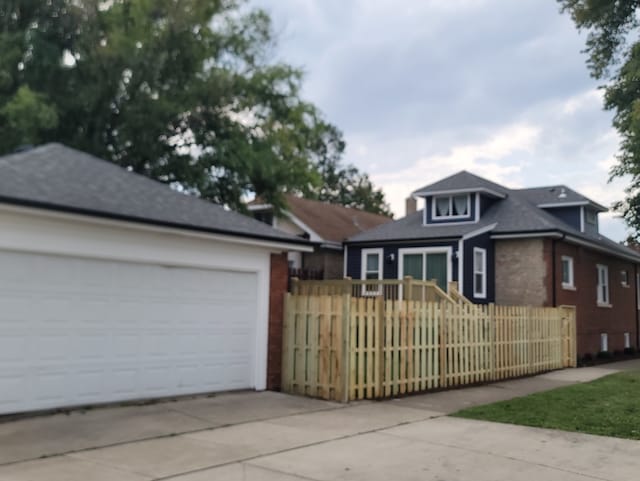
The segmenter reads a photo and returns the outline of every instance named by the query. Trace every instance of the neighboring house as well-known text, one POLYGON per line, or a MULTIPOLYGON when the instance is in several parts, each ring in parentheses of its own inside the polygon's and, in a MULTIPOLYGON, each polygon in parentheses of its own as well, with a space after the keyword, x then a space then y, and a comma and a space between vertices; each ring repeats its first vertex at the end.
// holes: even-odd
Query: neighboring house
POLYGON ((391 221, 389 217, 335 204, 306 199, 292 195, 286 195, 287 208, 280 217, 275 216, 271 205, 255 201, 250 204, 249 208, 255 218, 272 226, 277 229, 309 240, 317 246, 313 253, 289 252, 289 264, 291 269, 296 269, 321 272, 324 279, 342 279, 344 270, 343 242, 347 238, 391 221))
POLYGON ((286 250, 312 251, 308 242, 201 199, 175 192, 169 187, 92 156, 57 144, 47 145, 0 158, 0 414, 129 400, 237 389, 261 389, 278 386, 280 376, 282 300, 287 281, 286 250))
POLYGON ((544 306, 577 305, 578 350, 580 354, 619 350, 629 347, 638 347, 638 281, 640 257, 638 253, 598 234, 598 214, 608 209, 565 186, 510 189, 464 171, 415 191, 408 202, 410 212, 404 218, 351 237, 346 244, 347 260, 345 274, 354 278, 397 279, 409 275, 419 279, 435 279, 444 290, 449 281, 457 281, 463 294, 475 303, 544 306), (421 199, 426 208, 415 212, 416 199, 421 199))

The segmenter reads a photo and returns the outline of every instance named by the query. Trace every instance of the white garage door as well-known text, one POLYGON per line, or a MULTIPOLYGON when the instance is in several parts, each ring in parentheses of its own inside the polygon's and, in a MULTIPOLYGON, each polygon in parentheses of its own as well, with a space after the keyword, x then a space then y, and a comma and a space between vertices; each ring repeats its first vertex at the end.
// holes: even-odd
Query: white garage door
POLYGON ((246 388, 254 387, 257 274, 92 260, 0 251, 0 413, 7 413, 104 402, 246 388))

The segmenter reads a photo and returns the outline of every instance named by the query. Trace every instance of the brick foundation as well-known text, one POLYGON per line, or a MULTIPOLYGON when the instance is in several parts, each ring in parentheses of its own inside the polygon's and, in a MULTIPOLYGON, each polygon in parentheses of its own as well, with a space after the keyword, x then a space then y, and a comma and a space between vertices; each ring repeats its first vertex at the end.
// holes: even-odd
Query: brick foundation
POLYGON ((270 285, 269 313, 268 353, 267 376, 267 389, 272 390, 280 390, 281 382, 282 354, 282 342, 284 307, 284 295, 287 291, 288 273, 288 268, 287 253, 271 254, 270 285))

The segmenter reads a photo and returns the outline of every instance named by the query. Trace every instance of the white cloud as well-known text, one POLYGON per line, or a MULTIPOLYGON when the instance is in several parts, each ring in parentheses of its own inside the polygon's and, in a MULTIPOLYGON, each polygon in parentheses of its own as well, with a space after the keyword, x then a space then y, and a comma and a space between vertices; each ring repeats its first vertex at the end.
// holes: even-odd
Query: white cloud
MULTIPOLYGON (((253 0, 271 9, 277 28, 282 32, 279 58, 304 66, 308 73, 304 94, 324 111, 328 119, 343 130, 348 145, 345 160, 368 172, 375 183, 383 189, 397 216, 404 213, 404 199, 417 188, 464 169, 511 187, 565 184, 606 205, 623 198, 625 179, 608 184, 609 170, 614 163, 619 140, 611 125, 611 113, 602 111, 602 93, 588 73, 583 53, 585 35, 577 32, 569 16, 559 14, 556 2, 487 0, 349 0, 253 0)), ((618 241, 625 237, 620 219, 603 217, 602 231, 618 241)))
MULTIPOLYGON (((505 157, 517 152, 530 151, 534 145, 541 129, 525 124, 518 124, 504 127, 484 141, 478 143, 455 146, 446 153, 422 157, 408 167, 398 170, 391 168, 388 164, 385 169, 371 176, 376 184, 384 186, 386 196, 396 217, 404 216, 404 201, 411 192, 420 187, 461 170, 467 170, 499 183, 509 182, 513 175, 522 169, 522 165, 512 163, 508 164, 501 162, 505 157)), ((515 187, 511 181, 509 187, 515 187)))

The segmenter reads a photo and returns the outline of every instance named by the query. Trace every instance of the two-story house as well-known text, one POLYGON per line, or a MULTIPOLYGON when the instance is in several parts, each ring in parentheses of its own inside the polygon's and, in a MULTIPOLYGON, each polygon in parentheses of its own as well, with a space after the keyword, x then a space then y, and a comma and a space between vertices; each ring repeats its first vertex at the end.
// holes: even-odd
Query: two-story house
POLYGON ((399 279, 409 275, 418 279, 435 280, 446 290, 449 281, 457 281, 462 294, 475 303, 544 306, 573 305, 577 306, 578 354, 619 350, 638 346, 638 295, 640 254, 601 235, 598 229, 598 214, 608 209, 565 186, 511 189, 463 171, 414 192, 407 202, 408 212, 406 217, 351 237, 345 245, 345 275, 355 278, 399 279), (416 211, 417 200, 425 207, 416 211))

